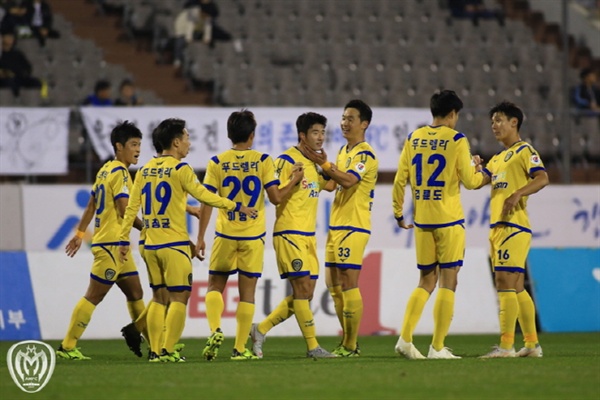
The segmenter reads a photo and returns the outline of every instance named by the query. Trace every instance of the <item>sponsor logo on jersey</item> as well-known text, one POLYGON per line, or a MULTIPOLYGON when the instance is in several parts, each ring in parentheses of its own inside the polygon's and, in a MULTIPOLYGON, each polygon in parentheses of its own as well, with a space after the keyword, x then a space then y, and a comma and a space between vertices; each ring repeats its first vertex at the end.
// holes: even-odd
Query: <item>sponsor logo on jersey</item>
POLYGON ((362 163, 358 163, 355 167, 356 171, 362 174, 363 172, 364 174, 365 169, 365 165, 362 163))
POLYGON ((538 155, 538 154, 533 153, 531 157, 531 162, 534 164, 538 165, 542 162, 541 161, 538 155))

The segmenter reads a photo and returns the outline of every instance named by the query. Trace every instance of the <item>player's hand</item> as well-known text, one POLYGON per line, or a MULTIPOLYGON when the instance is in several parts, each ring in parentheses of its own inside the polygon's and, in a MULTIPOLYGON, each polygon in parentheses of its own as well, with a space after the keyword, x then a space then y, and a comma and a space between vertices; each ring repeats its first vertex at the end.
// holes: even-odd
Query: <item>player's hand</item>
POLYGON ((196 244, 194 256, 198 258, 202 262, 205 258, 205 252, 206 244, 204 240, 205 239, 198 238, 197 244, 196 244))
POLYGON ((292 170, 290 178, 293 182, 297 183, 298 182, 303 178, 304 174, 304 167, 303 163, 298 163, 294 164, 294 166, 292 170))
POLYGON ((82 239, 76 236, 74 236, 68 243, 66 246, 65 250, 66 254, 70 257, 73 257, 77 252, 81 246, 82 242, 82 239))
POLYGON ((258 211, 254 208, 247 207, 242 205, 240 208, 239 212, 242 213, 243 213, 253 218, 256 218, 258 214, 258 211))
POLYGON ((201 213, 201 208, 200 206, 196 206, 196 207, 188 205, 187 207, 186 205, 186 212, 192 216, 197 217, 195 218, 200 219, 201 213))
POLYGON ((310 160, 314 162, 319 165, 321 165, 327 162, 327 155, 324 149, 317 151, 314 150, 303 141, 301 141, 302 153, 310 160))
POLYGON ((515 192, 504 201, 502 212, 502 215, 508 215, 513 212, 514 208, 516 207, 519 202, 521 198, 521 195, 516 192, 515 192))
POLYGON ((412 224, 407 225, 404 219, 397 221, 398 226, 401 228, 406 230, 414 228, 414 225, 412 224))
POLYGON ((130 249, 130 246, 128 245, 120 245, 119 248, 119 257, 121 262, 127 261, 127 255, 130 249))

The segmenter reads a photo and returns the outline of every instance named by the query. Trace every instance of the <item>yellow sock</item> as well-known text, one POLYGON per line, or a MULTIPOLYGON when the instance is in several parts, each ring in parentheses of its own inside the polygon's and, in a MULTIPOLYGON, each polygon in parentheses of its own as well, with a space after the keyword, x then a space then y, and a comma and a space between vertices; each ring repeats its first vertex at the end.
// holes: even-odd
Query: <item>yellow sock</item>
POLYGON ((81 337, 90 321, 93 313, 96 307, 83 296, 78 302, 74 308, 68 330, 61 345, 66 350, 71 350, 77 345, 77 340, 81 337))
POLYGON ((403 324, 401 330, 401 337, 407 342, 413 342, 413 333, 421 317, 424 307, 430 296, 429 292, 422 288, 418 287, 412 292, 406 307, 403 324))
POLYGON ((312 350, 318 347, 318 342, 316 339, 316 331, 314 321, 314 317, 309 305, 309 299, 293 299, 293 305, 297 321, 307 345, 307 350, 312 350))
POLYGON ((363 311, 363 303, 361 294, 359 288, 354 288, 342 292, 344 308, 343 311, 344 327, 344 335, 343 346, 349 350, 355 350, 357 342, 359 329, 363 311))
POLYGON ((239 302, 236 313, 237 328, 236 329, 235 349, 241 353, 245 350, 245 346, 250 332, 255 309, 255 304, 246 302, 239 302))
POLYGON ((336 285, 328 288, 331 296, 334 302, 334 307, 341 327, 343 328, 344 324, 343 313, 344 304, 343 299, 341 285, 336 285))
POLYGON ((294 300, 292 294, 280 302, 276 308, 261 322, 258 325, 258 329, 260 333, 265 334, 270 331, 273 327, 286 320, 294 314, 294 300))
POLYGON ((211 291, 206 294, 205 299, 207 319, 211 333, 215 332, 217 328, 220 328, 222 314, 224 310, 224 303, 223 298, 221 293, 217 291, 211 291))
POLYGON ((502 349, 509 350, 514 346, 514 340, 516 323, 519 309, 516 292, 515 290, 498 290, 499 306, 499 318, 501 335, 500 346, 502 349))
POLYGON ((441 351, 444 346, 445 337, 447 336, 453 315, 455 299, 455 292, 446 288, 440 288, 438 292, 434 306, 434 331, 432 343, 433 348, 437 351, 441 351))
POLYGON ((534 348, 538 341, 536 325, 536 312, 534 303, 529 293, 525 289, 523 291, 517 294, 518 305, 519 305, 518 321, 524 336, 525 347, 534 348))
POLYGON ((153 301, 149 304, 146 319, 147 329, 149 336, 149 340, 150 350, 158 354, 161 352, 163 340, 163 334, 165 326, 166 306, 153 301))
POLYGON ((145 307, 141 314, 139 314, 137 318, 134 320, 134 324, 137 330, 142 333, 148 344, 149 342, 150 344, 149 333, 148 335, 147 324, 147 319, 146 319, 150 302, 145 306, 145 307))
POLYGON ((186 314, 186 304, 174 301, 169 304, 167 312, 165 323, 166 328, 165 333, 164 343, 162 347, 169 353, 173 353, 175 344, 178 343, 185 326, 186 314))

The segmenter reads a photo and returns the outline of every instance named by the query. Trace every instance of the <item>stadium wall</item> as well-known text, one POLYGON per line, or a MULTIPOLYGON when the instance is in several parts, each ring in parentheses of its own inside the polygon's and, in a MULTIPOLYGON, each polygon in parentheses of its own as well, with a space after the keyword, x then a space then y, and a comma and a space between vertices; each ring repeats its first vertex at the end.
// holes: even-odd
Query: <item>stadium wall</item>
MULTIPOLYGON (((89 196, 89 187, 82 185, 35 185, 13 186, 16 190, 1 185, 0 192, 11 199, 2 203, 1 237, 15 235, 10 226, 18 225, 24 228, 24 246, 18 251, 3 245, 0 252, 0 340, 35 339, 60 339, 68 325, 72 307, 83 294, 87 285, 92 258, 89 248, 83 248, 72 260, 64 255, 64 247, 74 230, 89 196), (12 214, 6 211, 5 204, 10 204, 12 214), (23 213, 22 225, 19 221, 21 209, 23 213)), ((547 187, 541 194, 532 196, 529 205, 534 232, 529 268, 542 329, 546 331, 600 331, 600 188, 596 186, 557 186, 547 187)), ((377 187, 373 216, 373 233, 365 257, 361 285, 365 306, 361 335, 376 334, 397 334, 406 301, 418 280, 412 234, 395 228, 391 208, 391 185, 381 185, 377 187)), ((496 299, 487 259, 489 204, 488 190, 462 193, 468 234, 465 265, 460 274, 455 315, 450 333, 496 333, 498 329, 496 299)), ((86 333, 85 338, 116 338, 128 318, 123 295, 115 288, 98 308, 86 333)), ((265 256, 264 275, 259 284, 255 321, 265 317, 289 291, 288 285, 279 279, 273 251, 268 249, 265 256)), ((207 262, 194 261, 194 282, 184 337, 201 337, 208 334, 208 326, 204 316, 204 295, 207 283, 207 262)), ((330 298, 321 279, 312 302, 319 335, 335 335, 340 331, 330 298)), ((226 333, 235 331, 235 309, 238 292, 233 288, 226 290, 223 326, 226 333)), ((323 249, 332 195, 324 192, 320 203, 317 235, 319 248, 323 249)), ((416 334, 430 334, 433 330, 432 310, 433 302, 429 302, 416 334)), ((299 335, 293 320, 273 330, 272 335, 299 335)), ((148 282, 140 257, 135 254, 142 282, 148 282)), ((197 235, 196 221, 189 218, 189 228, 192 239, 197 235)), ((267 205, 268 227, 272 226, 275 211, 267 205)), ((145 299, 150 300, 150 290, 145 286, 145 299)), ((323 262, 323 250, 318 253, 323 262)), ((407 200, 407 211, 412 208, 407 200)))

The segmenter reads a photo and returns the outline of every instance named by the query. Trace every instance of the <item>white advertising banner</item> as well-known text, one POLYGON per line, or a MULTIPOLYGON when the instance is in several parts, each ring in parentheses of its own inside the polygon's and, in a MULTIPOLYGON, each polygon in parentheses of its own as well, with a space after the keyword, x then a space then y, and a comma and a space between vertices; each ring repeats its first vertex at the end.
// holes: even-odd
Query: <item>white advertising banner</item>
MULTIPOLYGON (((532 247, 600 247, 600 187, 596 185, 573 185, 567 186, 551 185, 529 198, 528 208, 534 233, 532 247)), ((25 235, 25 250, 30 251, 62 251, 75 230, 89 198, 90 187, 83 185, 22 185, 25 235)), ((368 249, 403 248, 414 248, 414 232, 399 229, 394 219, 391 203, 392 185, 377 185, 372 215, 372 233, 368 249)), ((489 187, 474 191, 463 190, 462 195, 467 231, 467 247, 488 248, 489 218, 489 187)), ((317 231, 318 246, 324 248, 333 193, 322 192, 318 210, 317 231)), ((271 248, 270 242, 275 212, 274 207, 268 203, 265 211, 267 215, 267 248, 271 248)), ((194 241, 198 231, 197 220, 188 215, 188 229, 194 241)), ((207 232, 214 232, 214 215, 207 232)), ((206 236, 208 246, 212 245, 212 234, 206 236)), ((404 209, 411 210, 410 200, 408 198, 404 209)), ((137 240, 137 232, 132 230, 132 241, 137 240)), ((190 199, 188 203, 198 205, 195 200, 190 199)), ((86 239, 91 239, 91 226, 86 239)))
POLYGON ((68 170, 68 134, 69 108, 24 108, 0 107, 0 175, 23 175, 66 174, 68 170))
MULTIPOLYGON (((364 312, 359 335, 385 334, 396 335, 401 325, 405 307, 411 293, 418 283, 419 273, 415 265, 415 252, 409 249, 393 250, 366 251, 360 284, 364 305, 364 312)), ((54 252, 27 252, 31 279, 42 340, 63 339, 70 320, 70 311, 84 294, 89 281, 89 273, 93 258, 89 250, 83 249, 73 258, 54 252), (56 280, 60 280, 60 296, 57 292, 56 280)), ((499 332, 496 295, 489 272, 486 250, 469 248, 466 253, 464 266, 461 270, 456 297, 455 311, 449 335, 468 333, 495 333, 499 332)), ((120 329, 130 321, 124 296, 115 285, 95 311, 91 321, 82 339, 107 338, 120 338, 120 329)), ((258 322, 265 318, 289 292, 288 284, 279 278, 273 250, 267 250, 265 256, 264 271, 257 287, 254 321, 258 322)), ((209 336, 209 329, 205 314, 205 296, 208 283, 207 263, 194 259, 193 264, 193 287, 188 306, 188 316, 183 336, 196 338, 209 336)), ((318 336, 339 335, 340 328, 331 298, 325 286, 322 269, 312 304, 318 336)), ((233 275, 223 295, 225 306, 221 327, 226 336, 231 338, 235 335, 236 325, 235 313, 238 301, 237 276, 233 275)), ((431 334, 433 330, 433 313, 434 297, 428 302, 415 334, 431 334)), ((268 335, 279 336, 302 336, 293 317, 272 330, 268 335)), ((151 296, 144 265, 136 252, 135 260, 139 270, 146 301, 150 300, 151 296)), ((303 343, 299 341, 298 350, 304 351, 303 343)), ((324 251, 318 251, 322 260, 324 251)))
MULTIPOLYGON (((95 150, 101 159, 111 158, 114 154, 110 142, 110 134, 113 127, 120 121, 128 120, 134 122, 143 133, 142 150, 138 166, 144 165, 155 153, 150 138, 151 132, 163 119, 176 117, 186 120, 191 142, 191 150, 185 161, 196 169, 206 169, 209 158, 230 148, 231 143, 227 136, 226 122, 231 113, 240 108, 163 107, 82 107, 81 111, 86 128, 90 135, 95 150)), ((256 107, 251 109, 254 113, 258 124, 255 132, 254 149, 270 154, 274 158, 297 143, 297 132, 295 122, 298 116, 309 111, 317 112, 327 117, 328 123, 325 148, 330 160, 334 160, 338 151, 346 142, 342 135, 340 127, 343 108, 267 108, 256 107)), ((366 133, 366 139, 374 149, 379 161, 380 171, 396 171, 399 155, 404 141, 409 133, 415 129, 430 122, 431 117, 429 109, 393 108, 374 108, 372 121, 366 133)))

